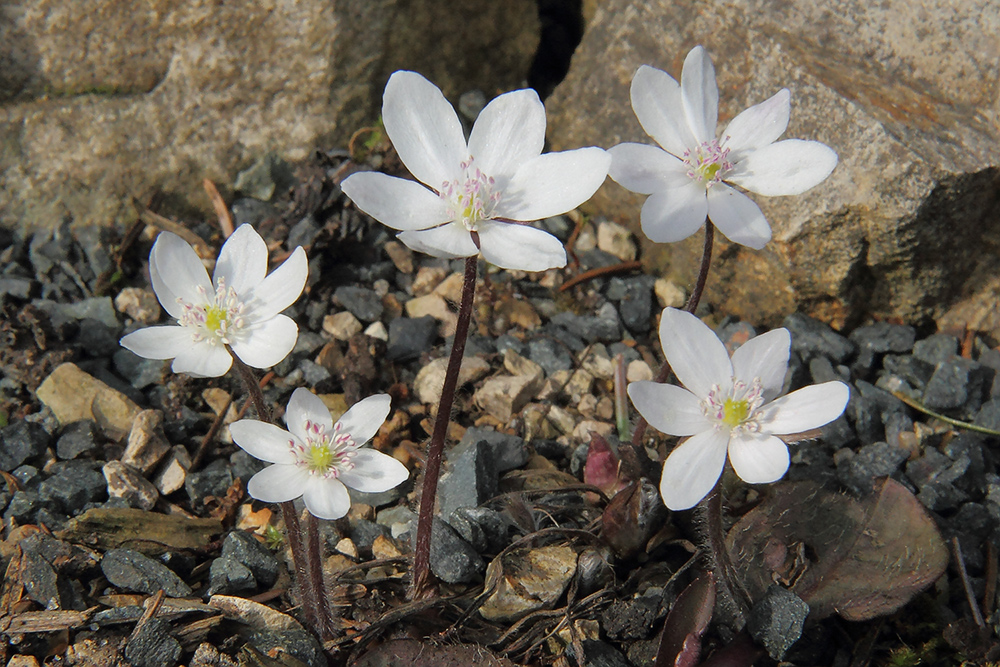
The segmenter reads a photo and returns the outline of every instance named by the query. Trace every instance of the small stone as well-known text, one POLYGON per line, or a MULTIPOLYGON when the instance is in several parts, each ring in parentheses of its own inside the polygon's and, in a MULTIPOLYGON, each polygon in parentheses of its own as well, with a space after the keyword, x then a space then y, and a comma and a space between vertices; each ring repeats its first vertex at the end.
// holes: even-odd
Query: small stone
POLYGON ((405 274, 412 274, 414 270, 413 252, 405 245, 397 241, 389 241, 385 243, 384 248, 397 270, 405 274))
MULTIPOLYGON (((650 594, 638 596, 614 602, 601 613, 601 626, 610 639, 642 639, 648 637, 651 633, 653 624, 658 614, 663 590, 651 589, 650 594)), ((598 563, 607 563, 602 559, 598 559, 598 563)), ((593 554, 597 552, 591 551, 587 553, 593 554)))
POLYGON ((208 595, 218 594, 231 595, 252 594, 257 592, 257 583, 250 569, 232 557, 224 555, 212 561, 210 568, 208 595))
POLYGON ((434 289, 449 274, 446 269, 436 266, 422 266, 417 272, 414 278, 411 288, 414 295, 419 296, 431 293, 434 289))
POLYGON ((390 361, 403 361, 411 359, 430 349, 438 335, 438 323, 433 317, 428 316, 414 319, 401 317, 393 319, 390 323, 386 359, 390 361))
POLYGON ((949 361, 959 353, 960 341, 954 336, 937 333, 914 343, 912 348, 913 356, 933 366, 949 361))
POLYGON ((376 292, 367 288, 351 286, 341 286, 336 289, 333 296, 334 303, 338 304, 352 313, 363 322, 374 322, 381 317, 383 310, 381 299, 376 292))
POLYGON ((798 353, 803 360, 807 361, 815 356, 827 357, 836 364, 843 363, 857 353, 857 345, 852 341, 836 332, 826 324, 800 313, 795 313, 785 318, 782 326, 790 331, 792 342, 792 351, 798 353))
POLYGON ((240 530, 234 530, 227 534, 223 542, 222 551, 222 557, 231 558, 249 569, 252 574, 253 578, 262 589, 268 589, 276 582, 279 572, 279 562, 272 552, 250 533, 240 530))
MULTIPOLYGON (((436 406, 440 400, 449 359, 444 357, 430 362, 419 371, 414 381, 414 390, 419 400, 423 403, 436 406)), ((490 372, 490 365, 480 357, 466 356, 462 360, 460 368, 457 387, 480 380, 490 372)))
MULTIPOLYGON (((307 386, 315 392, 329 389, 329 382, 333 376, 328 369, 308 359, 304 359, 299 362, 298 370, 301 372, 301 377, 307 386)), ((231 423, 228 419, 225 423, 231 423)))
POLYGON ((441 515, 446 517, 460 507, 476 507, 497 495, 500 472, 493 457, 492 448, 484 441, 480 441, 467 448, 457 457, 449 457, 446 471, 441 477, 438 492, 438 505, 441 515))
POLYGON ((153 385, 162 383, 165 372, 170 366, 170 361, 142 358, 123 348, 115 352, 112 356, 114 367, 118 374, 124 378, 136 389, 143 390, 153 385))
POLYGON ((187 597, 193 594, 191 588, 172 571, 164 565, 139 552, 128 549, 112 549, 107 551, 101 561, 101 569, 108 581, 119 589, 153 595, 161 589, 168 597, 187 597))
POLYGON ((125 645, 124 654, 127 660, 135 667, 172 667, 178 663, 182 652, 182 647, 179 641, 172 636, 170 623, 162 619, 154 617, 146 620, 129 638, 125 645))
POLYGON ((996 431, 1000 431, 1000 399, 993 398, 982 405, 974 421, 975 424, 996 431))
POLYGON ((153 483, 162 495, 167 496, 183 488, 188 470, 193 462, 186 448, 181 445, 173 447, 164 459, 153 478, 153 483))
POLYGON ((654 377, 653 371, 645 361, 639 360, 634 360, 628 364, 626 372, 626 378, 628 382, 647 381, 652 381, 654 377))
POLYGON ((523 376, 536 378, 540 380, 543 379, 545 374, 543 368, 535 362, 520 355, 511 349, 507 349, 503 354, 503 361, 505 370, 516 376, 523 376))
POLYGON ((433 292, 439 295, 452 304, 457 305, 460 303, 464 284, 464 274, 455 272, 450 274, 435 287, 433 292))
POLYGON ((347 341, 356 334, 363 330, 363 325, 352 312, 346 311, 325 316, 322 325, 323 331, 329 334, 334 338, 341 341, 347 341))
POLYGON ((772 659, 780 661, 788 649, 801 637, 803 625, 809 612, 809 605, 792 592, 778 585, 771 585, 760 600, 752 608, 747 619, 747 628, 753 638, 763 645, 772 659))
POLYGON ((632 663, 617 649, 605 642, 594 639, 583 639, 579 643, 583 650, 583 656, 577 656, 573 643, 567 644, 566 654, 574 660, 576 664, 585 665, 589 667, 632 667, 632 663))
POLYGON ((577 556, 575 551, 567 546, 547 546, 529 550, 515 549, 493 560, 487 568, 485 589, 494 591, 478 611, 486 620, 509 623, 517 620, 534 611, 554 604, 563 593, 576 571, 577 556))
POLYGON ((162 310, 155 294, 151 289, 132 287, 126 287, 115 297, 114 304, 117 310, 125 314, 138 324, 148 326, 156 323, 160 318, 162 310))
POLYGON ((389 559, 401 557, 402 553, 391 538, 381 534, 376 536, 373 540, 371 548, 374 559, 389 559))
POLYGON ((363 333, 371 338, 375 338, 384 341, 388 341, 389 336, 384 324, 380 320, 370 325, 363 333))
POLYGON ((528 344, 528 358, 542 367, 547 375, 550 376, 557 371, 570 370, 574 367, 574 361, 572 355, 565 348, 549 338, 532 339, 528 344))
POLYGON ((0 279, 0 299, 7 296, 24 301, 31 298, 36 282, 29 278, 2 276, 0 279))
POLYGON ((143 410, 136 415, 129 433, 127 446, 121 458, 122 463, 129 465, 138 470, 144 475, 148 475, 170 450, 170 445, 163 431, 163 413, 158 410, 143 410))
POLYGON ((606 438, 610 436, 614 433, 614 424, 586 419, 579 422, 574 429, 572 436, 575 440, 589 442, 591 438, 591 433, 595 432, 606 438))
POLYGON ((529 461, 529 453, 525 441, 521 437, 499 432, 491 428, 472 427, 467 429, 458 444, 451 449, 447 455, 449 461, 463 454, 466 450, 479 443, 485 443, 490 449, 492 453, 492 458, 500 474, 523 466, 529 461))
POLYGON ((603 221, 598 224, 597 233, 597 248, 614 256, 623 261, 633 261, 637 255, 637 247, 628 229, 614 222, 603 221))
POLYGON ((837 469, 838 477, 842 484, 862 495, 866 494, 872 490, 872 482, 876 477, 889 476, 896 472, 907 458, 909 453, 904 449, 881 441, 870 445, 863 446, 850 460, 838 465, 837 469))
POLYGON ((159 496, 158 489, 135 469, 118 461, 111 461, 103 466, 103 473, 107 483, 107 491, 110 498, 123 498, 130 507, 147 511, 153 508, 159 496))
MULTIPOLYGON (((446 583, 465 583, 475 580, 484 567, 482 560, 474 548, 461 538, 455 530, 442 520, 435 516, 432 524, 430 558, 430 567, 435 576, 446 583)), ((415 531, 411 531, 412 539, 416 539, 415 531)))
POLYGON ((43 456, 50 442, 50 437, 48 433, 41 425, 31 422, 21 420, 0 429, 0 470, 7 471, 13 471, 27 461, 39 459, 43 456))
POLYGON ((108 437, 115 440, 123 439, 131 430, 133 421, 140 408, 126 396, 79 369, 74 363, 64 363, 56 368, 37 389, 36 395, 41 402, 52 410, 60 424, 64 425, 83 419, 93 419, 108 437))
POLYGON ((14 492, 9 501, 3 516, 5 521, 15 521, 19 524, 25 524, 33 522, 38 511, 43 508, 51 505, 51 501, 43 501, 38 492, 34 491, 19 490, 14 492))
POLYGON ((411 318, 432 317, 441 323, 439 331, 443 338, 454 334, 457 323, 457 314, 451 311, 444 297, 436 293, 432 293, 417 297, 406 302, 405 307, 406 314, 411 318))
POLYGON ((239 478, 245 483, 249 481, 255 474, 267 467, 267 462, 257 459, 242 449, 238 449, 229 456, 231 469, 234 479, 239 478))
POLYGON ((325 667, 329 664, 321 646, 311 634, 303 629, 286 630, 282 631, 268 629, 257 631, 250 636, 248 642, 266 656, 284 653, 295 659, 306 667, 325 667))
POLYGON ((956 356, 949 360, 938 364, 924 389, 922 401, 925 406, 933 410, 943 410, 963 408, 963 412, 974 414, 980 407, 992 384, 994 371, 974 361, 956 356))
POLYGON ((105 497, 107 488, 106 481, 102 475, 89 467, 86 462, 71 461, 57 464, 58 471, 39 485, 39 494, 42 499, 52 501, 56 508, 70 515, 75 515, 82 511, 87 503, 100 501, 105 497))
POLYGON ((232 472, 226 459, 218 459, 213 461, 203 469, 197 472, 187 474, 185 481, 185 489, 193 506, 197 508, 202 506, 207 496, 224 497, 233 481, 232 472))
POLYGON ((686 292, 672 281, 661 278, 654 281, 654 292, 661 307, 664 308, 670 307, 675 308, 680 308, 684 306, 687 299, 686 292))
POLYGON ((581 367, 592 375, 594 378, 608 380, 612 379, 614 375, 614 367, 613 362, 606 348, 603 344, 598 343, 591 346, 589 353, 581 360, 581 367))
POLYGON ((582 368, 573 372, 568 381, 563 389, 563 393, 570 399, 571 403, 578 403, 584 395, 591 393, 594 380, 594 376, 582 368))
POLYGON ((625 328, 634 333, 643 333, 650 330, 650 323, 653 307, 653 291, 655 280, 650 276, 642 275, 628 278, 611 278, 607 293, 608 298, 618 303, 618 313, 625 328))
POLYGON ((322 226, 318 223, 312 215, 306 215, 290 229, 286 241, 286 246, 293 249, 300 246, 305 247, 310 247, 322 230, 322 226))
POLYGON ((357 547, 350 538, 343 538, 337 542, 335 549, 336 551, 349 557, 349 558, 356 559, 360 556, 357 547))
POLYGON ((475 404, 500 421, 506 423, 530 401, 542 386, 542 380, 537 376, 498 376, 486 380, 474 396, 475 404))

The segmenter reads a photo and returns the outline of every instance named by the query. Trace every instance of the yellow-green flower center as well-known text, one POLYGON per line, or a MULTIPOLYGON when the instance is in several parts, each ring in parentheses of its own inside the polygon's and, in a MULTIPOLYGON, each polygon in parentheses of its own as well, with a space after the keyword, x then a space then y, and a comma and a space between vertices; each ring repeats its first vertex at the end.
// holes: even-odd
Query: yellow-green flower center
POLYGON ((326 443, 321 444, 313 444, 313 446, 307 449, 305 457, 307 466, 311 472, 324 474, 330 469, 335 457, 331 449, 326 443))
POLYGON ((729 148, 724 148, 717 139, 700 144, 697 148, 686 150, 682 157, 688 168, 687 174, 689 178, 698 182, 707 188, 723 179, 728 171, 732 169, 734 165, 728 160, 729 148))
POLYGON ((701 181, 708 182, 714 180, 723 166, 719 163, 706 163, 699 166, 696 171, 701 181))
POLYGON ((208 341, 212 345, 220 344, 229 345, 239 336, 246 323, 244 316, 245 306, 232 287, 227 288, 224 279, 220 277, 214 294, 210 294, 204 286, 199 285, 196 289, 203 303, 190 303, 178 298, 178 302, 183 307, 183 312, 179 319, 179 324, 193 329, 193 342, 208 341))
POLYGON ((448 203, 455 221, 459 222, 469 231, 478 231, 479 223, 492 217, 502 194, 494 189, 495 181, 480 170, 474 163, 474 158, 470 157, 467 161, 461 162, 462 177, 443 183, 439 195, 448 203))
POLYGON ((211 305, 205 308, 205 320, 204 324, 205 328, 212 332, 220 330, 224 322, 228 325, 228 314, 226 310, 216 305, 211 305))
POLYGON ((750 406, 748 400, 735 400, 732 398, 727 398, 724 403, 723 410, 722 422, 731 427, 735 427, 743 423, 748 417, 750 413, 750 406))
POLYGON ((354 468, 353 459, 357 450, 357 445, 349 433, 343 432, 343 424, 338 421, 329 432, 322 424, 307 419, 303 425, 304 442, 300 442, 295 439, 290 439, 289 444, 297 460, 297 464, 306 468, 310 474, 330 478, 337 478, 343 472, 354 468))

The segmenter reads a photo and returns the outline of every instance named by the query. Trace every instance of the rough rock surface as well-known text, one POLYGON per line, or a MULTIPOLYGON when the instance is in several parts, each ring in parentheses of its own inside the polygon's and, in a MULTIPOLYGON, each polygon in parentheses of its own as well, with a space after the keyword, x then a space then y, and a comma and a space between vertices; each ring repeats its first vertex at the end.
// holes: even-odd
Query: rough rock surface
POLYGON ((67 0, 17 0, 4 6, 0 26, 0 200, 9 203, 0 214, 0 225, 53 226, 66 217, 100 223, 133 220, 132 195, 143 200, 158 191, 211 211, 201 187, 203 177, 230 184, 238 171, 272 153, 296 161, 330 138, 346 143, 351 133, 376 117, 385 80, 397 68, 415 69, 432 78, 453 100, 468 89, 481 89, 489 96, 516 87, 526 77, 540 30, 535 3, 529 0, 499 3, 479 0, 452 5, 426 0, 367 0, 241 3, 220 3, 203 0, 162 0, 137 6, 125 0, 103 0, 83 4, 67 0))
MULTIPOLYGON (((865 315, 896 316, 910 323, 933 318, 1000 332, 1000 315, 990 306, 1000 291, 1000 274, 994 258, 999 219, 1000 151, 1000 6, 983 0, 956 5, 940 2, 917 4, 896 0, 875 5, 857 0, 798 4, 781 0, 714 0, 698 3, 608 1, 600 3, 572 63, 570 73, 547 103, 553 150, 632 141, 652 143, 638 123, 629 104, 629 82, 640 64, 650 64, 678 78, 686 52, 703 43, 715 61, 720 91, 720 124, 785 87, 791 89, 792 114, 785 137, 821 140, 837 150, 841 162, 828 180, 804 195, 778 198, 755 197, 773 227, 774 241, 761 253, 719 242, 707 299, 729 314, 774 326, 796 306, 838 326, 857 324, 865 315)), ((693 283, 702 248, 701 233, 682 243, 646 254, 655 269, 685 286, 693 283)), ((608 181, 593 203, 598 209, 637 228, 641 198, 608 181)))

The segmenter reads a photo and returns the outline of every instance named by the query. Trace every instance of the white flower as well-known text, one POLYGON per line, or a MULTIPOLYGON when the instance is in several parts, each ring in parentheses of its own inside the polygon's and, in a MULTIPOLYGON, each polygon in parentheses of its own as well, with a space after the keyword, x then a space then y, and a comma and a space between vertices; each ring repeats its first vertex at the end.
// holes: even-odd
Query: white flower
POLYGON ((479 115, 467 144, 458 117, 439 89, 418 73, 398 70, 390 78, 385 89, 382 113, 385 129, 403 163, 422 184, 370 171, 353 174, 342 183, 343 190, 359 208, 392 229, 403 230, 397 237, 412 249, 438 257, 455 258, 481 255, 500 268, 539 271, 566 265, 565 251, 560 241, 546 232, 514 221, 527 222, 562 214, 587 200, 605 180, 611 159, 605 150, 593 147, 542 155, 546 119, 543 105, 533 90, 519 90, 496 97, 479 115))
POLYGON ((233 233, 222 247, 211 282, 204 266, 192 247, 175 234, 164 232, 159 235, 150 253, 149 269, 153 290, 164 309, 177 320, 177 325, 147 327, 121 338, 121 345, 139 356, 151 359, 173 359, 172 371, 200 377, 216 377, 227 373, 233 361, 226 345, 248 366, 266 368, 278 363, 293 349, 297 338, 297 325, 289 317, 279 314, 299 297, 309 273, 305 251, 299 246, 283 264, 266 277, 268 252, 265 242, 250 225, 243 224, 233 233))
POLYGON ((667 307, 661 317, 660 338, 666 360, 684 387, 648 382, 630 383, 627 391, 636 409, 655 428, 672 436, 690 436, 671 452, 664 464, 660 489, 665 504, 674 511, 691 508, 711 491, 722 472, 728 455, 737 474, 748 483, 769 483, 781 478, 790 466, 787 444, 776 436, 799 433, 825 425, 841 415, 850 396, 846 384, 836 381, 806 387, 774 400, 780 394, 788 364, 791 337, 786 329, 777 329, 751 339, 736 350, 730 358, 718 337, 694 315, 667 307))
POLYGON ((234 441, 252 456, 274 464, 255 474, 246 486, 249 495, 261 501, 280 503, 303 496, 306 507, 314 516, 325 519, 338 519, 348 512, 351 502, 346 486, 369 494, 386 491, 402 483, 410 476, 404 464, 385 454, 361 447, 375 435, 389 413, 391 398, 386 394, 371 396, 357 403, 335 423, 323 402, 308 390, 300 388, 293 392, 284 418, 289 430, 257 420, 239 420, 229 426, 234 441))
POLYGON ((680 84, 663 71, 644 65, 637 70, 631 85, 631 103, 642 128, 663 148, 635 143, 622 143, 610 149, 613 159, 609 174, 612 179, 633 192, 650 195, 640 213, 642 231, 654 242, 677 242, 693 234, 705 223, 706 215, 730 241, 760 250, 771 239, 771 229, 761 210, 751 199, 727 184, 767 196, 800 194, 824 180, 837 165, 837 153, 820 142, 791 139, 775 142, 787 128, 790 110, 790 92, 784 88, 769 99, 740 113, 730 122, 720 138, 716 138, 718 95, 714 67, 703 47, 697 46, 688 54, 684 62, 680 84))

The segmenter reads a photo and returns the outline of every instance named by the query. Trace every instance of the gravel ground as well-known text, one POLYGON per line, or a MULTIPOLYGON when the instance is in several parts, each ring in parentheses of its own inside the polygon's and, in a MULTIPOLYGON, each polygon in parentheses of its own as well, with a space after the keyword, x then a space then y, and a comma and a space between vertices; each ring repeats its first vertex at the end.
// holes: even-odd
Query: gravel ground
MULTIPOLYGON (((309 387, 336 412, 372 393, 389 392, 394 410, 373 443, 411 468, 411 482, 382 495, 357 495, 350 516, 323 525, 328 577, 340 619, 340 633, 324 647, 300 625, 276 511, 245 496, 245 482, 261 465, 233 445, 224 426, 247 409, 237 378, 194 379, 169 373, 169 362, 140 359, 117 345, 121 335, 165 319, 143 273, 155 228, 124 230, 60 227, 25 238, 0 229, 0 405, 7 422, 0 432, 2 555, 6 578, 0 601, 1 657, 10 664, 112 665, 119 655, 136 665, 341 665, 390 638, 450 631, 449 639, 485 645, 517 664, 651 665, 666 614, 696 571, 697 520, 689 512, 671 515, 654 501, 636 506, 650 529, 631 550, 601 528, 606 499, 581 486, 593 431, 616 447, 613 368, 619 356, 630 380, 650 379, 662 360, 654 333, 662 306, 683 304, 683 288, 638 272, 636 241, 614 223, 594 219, 576 229, 576 214, 540 223, 572 246, 574 262, 565 270, 530 275, 481 267, 475 314, 453 423, 432 560, 444 601, 424 608, 404 600, 422 463, 456 318, 463 265, 410 253, 389 231, 346 206, 336 183, 351 166, 336 152, 297 168, 295 186, 272 203, 238 197, 231 206, 236 223, 251 222, 269 242, 273 262, 300 244, 310 256, 309 291, 288 312, 301 328, 294 352, 265 377, 265 397, 281 411, 295 387, 309 387), (522 592, 462 616, 484 589, 483 581, 505 580, 522 592), (574 276, 604 266, 608 272, 560 290, 574 276)), ((804 315, 792 314, 783 323, 793 336, 788 389, 839 378, 852 386, 849 408, 816 439, 793 445, 788 481, 809 481, 863 498, 887 476, 913 494, 935 523, 952 559, 944 576, 900 611, 870 621, 808 620, 799 640, 800 599, 775 594, 751 613, 750 628, 772 657, 800 665, 947 664, 993 657, 1000 494, 993 430, 1000 430, 1000 354, 991 340, 882 321, 841 333, 804 315), (899 394, 939 414, 986 429, 976 431, 946 423, 904 403, 899 394), (978 629, 955 555, 959 553, 982 626, 978 629)), ((753 326, 703 307, 700 312, 732 349, 757 333, 753 326)), ((769 495, 769 488, 734 485, 727 520, 736 521, 769 495)), ((705 637, 707 653, 733 638, 721 611, 705 637)), ((214 249, 222 243, 216 225, 185 225, 214 249)), ((675 440, 651 433, 650 451, 662 459, 675 440)))

